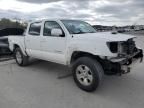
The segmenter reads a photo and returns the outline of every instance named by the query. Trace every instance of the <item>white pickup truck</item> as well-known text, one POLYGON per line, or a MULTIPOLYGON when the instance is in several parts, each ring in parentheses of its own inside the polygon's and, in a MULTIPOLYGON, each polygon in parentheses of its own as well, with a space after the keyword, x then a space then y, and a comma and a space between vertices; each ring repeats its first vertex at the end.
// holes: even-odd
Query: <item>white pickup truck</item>
POLYGON ((40 21, 30 22, 25 33, 23 36, 9 36, 9 46, 10 50, 14 52, 15 59, 18 65, 23 66, 27 65, 30 57, 53 62, 69 66, 72 69, 74 81, 75 81, 78 87, 88 92, 92 92, 97 88, 101 81, 104 74, 107 75, 113 75, 120 74, 118 75, 124 74, 130 72, 131 66, 135 61, 142 60, 143 56, 143 51, 136 46, 134 39, 136 37, 128 35, 108 32, 97 32, 92 26, 85 22, 77 20, 44 20, 40 21))

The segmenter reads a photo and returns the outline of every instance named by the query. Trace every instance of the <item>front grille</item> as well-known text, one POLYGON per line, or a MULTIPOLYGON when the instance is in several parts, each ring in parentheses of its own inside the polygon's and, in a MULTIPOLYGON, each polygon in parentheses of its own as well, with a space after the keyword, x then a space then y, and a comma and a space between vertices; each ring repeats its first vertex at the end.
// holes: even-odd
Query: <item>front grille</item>
POLYGON ((129 39, 129 40, 123 43, 122 44, 123 53, 130 55, 137 51, 137 49, 135 43, 132 39, 129 39))

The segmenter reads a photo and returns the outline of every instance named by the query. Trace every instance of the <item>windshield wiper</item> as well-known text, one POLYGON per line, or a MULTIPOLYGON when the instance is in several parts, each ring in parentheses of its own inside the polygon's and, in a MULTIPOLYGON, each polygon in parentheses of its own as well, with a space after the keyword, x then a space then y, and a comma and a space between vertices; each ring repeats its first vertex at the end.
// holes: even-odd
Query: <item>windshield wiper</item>
POLYGON ((93 31, 91 32, 87 32, 90 33, 97 33, 93 31))
POLYGON ((82 32, 80 31, 76 33, 72 33, 75 34, 83 34, 87 32, 82 32))

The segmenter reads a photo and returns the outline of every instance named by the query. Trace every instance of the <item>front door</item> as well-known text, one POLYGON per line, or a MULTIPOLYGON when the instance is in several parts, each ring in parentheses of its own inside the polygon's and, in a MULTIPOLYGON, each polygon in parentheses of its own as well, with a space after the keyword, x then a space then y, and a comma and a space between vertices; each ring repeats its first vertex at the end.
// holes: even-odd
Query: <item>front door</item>
POLYGON ((44 52, 43 54, 44 58, 50 61, 59 63, 66 64, 65 55, 66 42, 66 38, 64 34, 64 32, 63 32, 63 36, 55 36, 51 35, 51 30, 55 28, 58 28, 62 30, 63 31, 61 27, 56 21, 46 21, 45 23, 44 21, 43 36, 42 35, 43 40, 41 42, 41 48, 42 48, 44 52))

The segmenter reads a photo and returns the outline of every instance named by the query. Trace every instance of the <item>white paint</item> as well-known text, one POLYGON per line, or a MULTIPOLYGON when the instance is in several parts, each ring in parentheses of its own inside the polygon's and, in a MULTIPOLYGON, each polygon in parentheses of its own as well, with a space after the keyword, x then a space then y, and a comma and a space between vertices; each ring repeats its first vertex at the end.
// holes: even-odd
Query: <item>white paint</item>
POLYGON ((115 57, 117 56, 117 54, 111 53, 107 45, 107 42, 116 41, 126 41, 131 38, 134 38, 134 36, 127 35, 121 34, 112 34, 108 32, 98 33, 97 33, 77 34, 72 36, 73 35, 69 34, 67 30, 60 20, 43 20, 42 22, 42 26, 40 36, 32 36, 28 34, 29 25, 28 27, 25 38, 23 37, 10 36, 9 39, 10 45, 10 49, 13 50, 13 44, 18 44, 24 53, 26 51, 29 56, 44 60, 50 61, 66 65, 69 65, 71 57, 73 52, 77 51, 81 51, 93 54, 94 55, 102 56, 115 57), (56 21, 61 27, 65 33, 65 37, 59 37, 47 36, 43 36, 43 30, 44 22, 46 21, 56 21))

